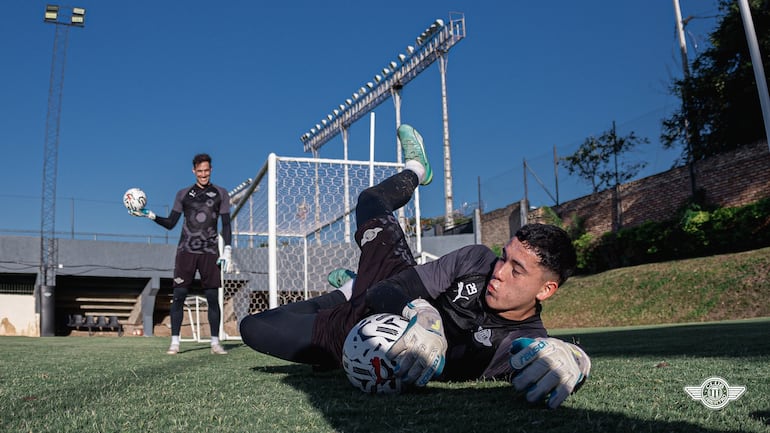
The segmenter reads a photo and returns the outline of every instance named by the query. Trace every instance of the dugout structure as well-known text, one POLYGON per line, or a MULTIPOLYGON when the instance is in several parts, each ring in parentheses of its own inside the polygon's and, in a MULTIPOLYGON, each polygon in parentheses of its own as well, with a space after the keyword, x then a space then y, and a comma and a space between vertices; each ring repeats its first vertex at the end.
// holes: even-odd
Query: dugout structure
MULTIPOLYGON (((226 338, 240 338, 238 325, 244 316, 287 303, 307 299, 335 289, 327 281, 328 272, 341 267, 356 270, 360 251, 355 242, 355 206, 360 192, 401 170, 404 164, 384 162, 282 157, 271 154, 253 181, 240 191, 231 195, 233 239, 233 261, 223 272, 221 298, 223 317, 223 328, 220 334, 226 338)), ((414 256, 419 259, 421 250, 419 219, 419 190, 398 215, 414 256)))

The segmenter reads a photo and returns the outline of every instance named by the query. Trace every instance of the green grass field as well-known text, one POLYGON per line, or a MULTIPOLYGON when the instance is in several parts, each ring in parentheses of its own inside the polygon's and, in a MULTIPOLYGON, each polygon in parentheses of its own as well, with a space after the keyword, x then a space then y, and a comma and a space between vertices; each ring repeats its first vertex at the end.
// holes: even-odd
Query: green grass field
POLYGON ((592 375, 584 387, 555 411, 531 406, 517 397, 507 382, 432 383, 424 390, 398 396, 366 396, 351 386, 341 371, 316 374, 307 366, 292 364, 257 353, 237 342, 226 342, 230 355, 210 356, 207 344, 184 343, 178 356, 164 355, 169 339, 157 337, 0 337, 0 432, 524 432, 698 432, 770 432, 770 261, 770 247, 750 252, 620 269, 572 279, 545 303, 544 319, 552 334, 566 340, 577 339, 593 359, 592 375), (720 410, 711 410, 685 393, 684 386, 698 386, 711 376, 723 377, 731 386, 746 386, 746 393, 720 410), (648 325, 691 321, 699 323, 648 325))
POLYGON ((560 331, 555 334, 565 339, 578 338, 593 359, 593 374, 585 386, 556 411, 531 406, 516 397, 511 386, 504 382, 433 383, 419 392, 397 396, 367 396, 350 386, 342 372, 314 373, 306 366, 287 363, 258 353, 239 343, 228 342, 229 356, 210 356, 206 344, 186 343, 178 356, 166 356, 167 338, 95 337, 34 338, 0 337, 0 432, 292 432, 542 432, 770 432, 770 318, 706 324, 560 331), (684 386, 697 386, 710 376, 721 376, 732 386, 746 386, 746 393, 720 410, 710 410, 684 393, 684 386))

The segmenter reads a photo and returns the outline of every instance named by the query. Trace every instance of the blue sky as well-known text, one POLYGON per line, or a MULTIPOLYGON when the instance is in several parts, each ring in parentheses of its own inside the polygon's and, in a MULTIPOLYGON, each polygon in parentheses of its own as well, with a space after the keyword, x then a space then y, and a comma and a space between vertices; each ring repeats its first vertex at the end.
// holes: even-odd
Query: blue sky
MULTIPOLYGON (((601 134, 615 122, 620 136, 633 131, 651 142, 626 157, 649 162, 643 176, 669 169, 680 151, 664 151, 659 143, 660 120, 677 108, 679 101, 668 92, 671 81, 682 74, 672 1, 643 0, 607 1, 391 1, 383 3, 344 1, 222 2, 184 2, 82 0, 71 5, 87 8, 85 29, 71 28, 68 46, 58 158, 56 231, 120 234, 164 234, 162 227, 128 216, 121 203, 122 192, 135 185, 145 190, 152 210, 165 215, 177 190, 194 182, 190 160, 195 153, 208 152, 214 157, 212 180, 228 189, 255 175, 271 152, 283 156, 307 156, 299 137, 401 53, 438 17, 447 21, 451 11, 465 14, 467 36, 449 52, 447 82, 455 209, 482 199, 486 212, 524 198, 524 158, 554 196, 553 149, 562 157, 572 153, 588 136, 601 134)), ((0 175, 4 212, 0 213, 0 232, 40 231, 43 154, 54 26, 42 21, 46 1, 12 0, 3 3, 7 19, 0 28, 0 56, 3 64, 0 83, 0 146, 5 157, 0 175)), ((421 190, 423 217, 444 215, 441 91, 438 64, 433 65, 403 89, 402 121, 416 126, 423 134, 435 171, 433 184, 421 190)), ((689 57, 704 49, 717 13, 716 1, 681 0, 682 15, 696 17, 687 24, 689 57)), ((376 108, 376 160, 395 161, 395 117, 392 99, 376 108)), ((369 117, 350 127, 350 159, 368 159, 369 117)), ((559 171, 560 202, 591 193, 590 184, 559 171)), ((527 193, 533 205, 553 205, 548 193, 530 175, 527 193)), ((320 149, 321 158, 341 158, 343 142, 339 136, 320 149)))

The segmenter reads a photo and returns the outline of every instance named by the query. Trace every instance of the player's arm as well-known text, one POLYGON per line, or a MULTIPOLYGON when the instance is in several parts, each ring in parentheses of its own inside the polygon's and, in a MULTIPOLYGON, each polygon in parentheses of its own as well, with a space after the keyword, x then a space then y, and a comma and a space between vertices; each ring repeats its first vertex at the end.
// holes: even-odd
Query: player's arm
POLYGON ((181 213, 175 210, 172 210, 168 217, 163 217, 155 215, 154 221, 158 224, 165 228, 170 230, 174 228, 178 221, 181 215, 181 213))
POLYGON ((435 375, 440 375, 444 367, 447 342, 444 333, 443 324, 439 311, 427 301, 431 298, 414 269, 410 268, 390 278, 377 283, 366 292, 366 304, 372 312, 388 312, 401 315, 409 320, 409 324, 399 339, 395 341, 387 354, 396 364, 396 373, 404 383, 425 386, 435 375))

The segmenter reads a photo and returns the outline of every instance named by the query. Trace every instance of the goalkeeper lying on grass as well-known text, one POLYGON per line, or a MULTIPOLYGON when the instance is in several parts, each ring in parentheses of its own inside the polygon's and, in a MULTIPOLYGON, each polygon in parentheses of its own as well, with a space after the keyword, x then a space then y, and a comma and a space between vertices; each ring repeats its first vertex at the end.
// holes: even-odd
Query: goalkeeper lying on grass
POLYGON ((427 264, 417 265, 393 212, 406 204, 419 184, 426 185, 432 180, 432 171, 426 158, 421 136, 411 126, 403 125, 397 130, 405 158, 405 170, 362 192, 356 209, 357 229, 355 239, 361 250, 358 274, 339 272, 330 274, 330 282, 340 289, 310 300, 288 304, 244 318, 239 326, 243 341, 255 350, 290 361, 309 364, 325 369, 340 367, 343 344, 350 329, 361 319, 375 313, 395 313, 410 319, 410 325, 387 353, 397 364, 397 373, 405 384, 424 386, 431 380, 467 380, 481 378, 510 378, 515 389, 525 394, 528 401, 557 407, 584 382, 590 370, 590 359, 579 347, 548 336, 540 318, 541 302, 553 295, 575 269, 576 257, 571 241, 563 230, 551 225, 533 224, 522 227, 504 248, 500 259, 484 245, 466 246, 427 264), (345 285, 342 281, 353 276, 345 285))

